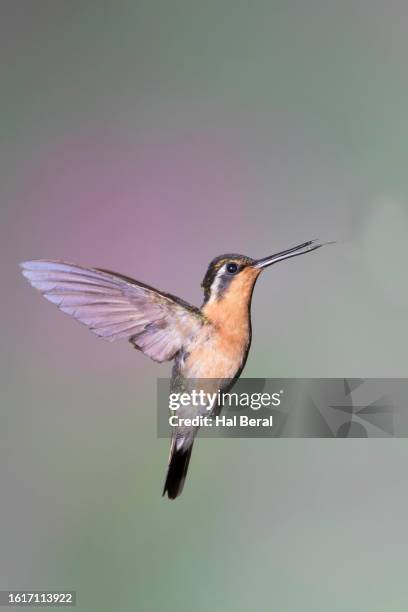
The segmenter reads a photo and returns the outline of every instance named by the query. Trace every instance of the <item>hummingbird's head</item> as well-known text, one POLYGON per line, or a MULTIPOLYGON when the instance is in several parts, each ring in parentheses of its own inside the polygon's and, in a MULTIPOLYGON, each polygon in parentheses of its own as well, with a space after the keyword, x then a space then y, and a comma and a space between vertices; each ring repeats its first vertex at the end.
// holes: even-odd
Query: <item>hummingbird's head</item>
MULTIPOLYGON (((254 259, 238 254, 224 254, 213 259, 210 263, 201 285, 204 291, 204 302, 217 301, 224 297, 233 284, 235 284, 239 276, 242 280, 242 275, 245 270, 253 270, 253 265, 256 263, 254 259)), ((256 279, 257 273, 254 279, 256 279)))
POLYGON ((273 264, 288 258, 300 255, 314 250, 326 244, 316 240, 311 240, 297 246, 264 258, 256 260, 246 256, 237 254, 225 254, 217 257, 211 261, 203 280, 202 285, 204 292, 204 303, 212 302, 216 302, 232 294, 237 297, 250 299, 255 282, 261 271, 273 264))

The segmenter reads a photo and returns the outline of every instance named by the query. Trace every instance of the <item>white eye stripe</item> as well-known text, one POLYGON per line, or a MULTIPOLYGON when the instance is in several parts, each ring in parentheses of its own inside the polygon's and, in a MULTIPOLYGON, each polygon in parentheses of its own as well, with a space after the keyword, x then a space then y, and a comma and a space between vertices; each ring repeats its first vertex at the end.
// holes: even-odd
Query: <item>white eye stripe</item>
POLYGON ((231 281, 234 276, 235 272, 233 273, 228 272, 227 266, 233 263, 237 266, 237 273, 239 268, 238 264, 232 261, 228 261, 220 267, 215 274, 214 279, 211 285, 210 292, 209 302, 213 301, 219 297, 221 287, 222 287, 229 278, 231 281))
POLYGON ((221 282, 224 275, 226 271, 226 265, 228 264, 224 264, 217 272, 211 285, 210 292, 210 296, 209 301, 211 302, 215 300, 218 295, 221 282))

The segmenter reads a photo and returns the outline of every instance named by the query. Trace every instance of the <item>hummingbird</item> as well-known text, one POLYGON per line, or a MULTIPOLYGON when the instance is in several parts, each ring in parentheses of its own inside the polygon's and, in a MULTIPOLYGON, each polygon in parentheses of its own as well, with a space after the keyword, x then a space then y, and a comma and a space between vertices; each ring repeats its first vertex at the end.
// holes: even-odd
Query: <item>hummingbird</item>
MULTIPOLYGON (((137 349, 158 363, 174 360, 171 381, 171 391, 184 388, 187 380, 208 379, 221 381, 218 388, 221 392, 230 388, 240 375, 246 363, 252 337, 250 310, 253 291, 257 279, 262 271, 278 262, 316 250, 326 244, 318 240, 311 240, 261 259, 255 259, 239 254, 224 254, 215 258, 210 262, 202 283, 204 299, 200 309, 175 296, 118 273, 103 269, 78 265, 59 260, 30 260, 20 264, 24 277, 48 300, 86 326, 98 336, 110 342, 126 339, 137 349)), ((163 492, 170 499, 176 499, 182 492, 198 427, 173 426, 167 471, 163 492)))

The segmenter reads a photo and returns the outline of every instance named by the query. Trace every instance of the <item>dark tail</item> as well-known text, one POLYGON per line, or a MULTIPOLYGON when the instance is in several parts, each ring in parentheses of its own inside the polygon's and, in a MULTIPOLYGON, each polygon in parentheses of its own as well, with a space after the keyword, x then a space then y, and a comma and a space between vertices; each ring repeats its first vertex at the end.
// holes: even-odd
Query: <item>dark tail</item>
POLYGON ((169 499, 174 499, 180 495, 183 489, 192 451, 193 441, 189 441, 187 445, 176 448, 176 438, 174 438, 171 445, 168 469, 163 491, 163 497, 167 493, 169 499))

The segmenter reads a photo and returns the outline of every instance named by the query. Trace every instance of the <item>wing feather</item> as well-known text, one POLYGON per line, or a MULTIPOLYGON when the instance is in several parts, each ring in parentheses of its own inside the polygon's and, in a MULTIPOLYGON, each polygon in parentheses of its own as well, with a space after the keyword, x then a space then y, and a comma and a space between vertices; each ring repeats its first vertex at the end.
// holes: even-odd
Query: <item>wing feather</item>
POLYGON ((21 263, 22 273, 29 282, 62 311, 72 316, 99 336, 109 341, 127 339, 137 348, 153 359, 159 362, 172 359, 186 341, 198 332, 203 323, 202 317, 199 310, 167 294, 129 278, 106 270, 90 268, 55 260, 36 260, 21 263))

